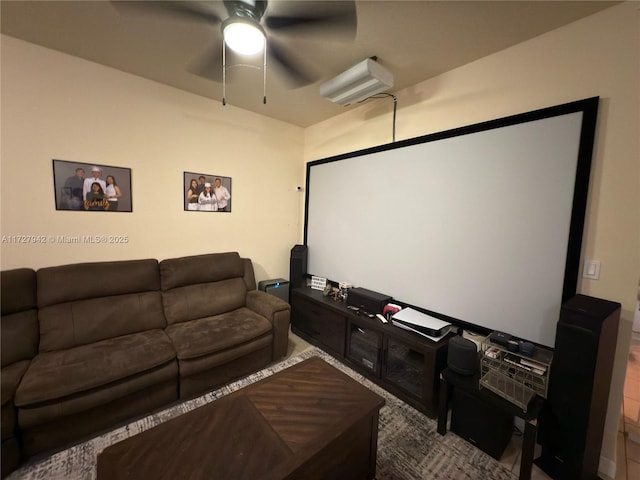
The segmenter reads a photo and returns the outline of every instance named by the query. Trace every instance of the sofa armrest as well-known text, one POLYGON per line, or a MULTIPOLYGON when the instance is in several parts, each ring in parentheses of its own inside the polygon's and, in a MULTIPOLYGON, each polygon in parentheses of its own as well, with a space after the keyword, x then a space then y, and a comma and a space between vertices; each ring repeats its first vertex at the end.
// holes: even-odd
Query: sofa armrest
POLYGON ((291 307, 287 302, 277 297, 258 290, 247 291, 246 303, 246 307, 266 318, 273 324, 273 355, 272 359, 275 360, 285 356, 287 351, 291 307))

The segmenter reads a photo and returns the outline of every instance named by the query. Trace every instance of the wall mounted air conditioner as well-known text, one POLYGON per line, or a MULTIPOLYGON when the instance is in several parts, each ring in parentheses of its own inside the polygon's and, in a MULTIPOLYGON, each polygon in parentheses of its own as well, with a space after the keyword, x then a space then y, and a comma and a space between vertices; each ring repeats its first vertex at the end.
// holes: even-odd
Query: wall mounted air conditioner
POLYGON ((363 100, 371 96, 393 87, 393 74, 383 66, 376 62, 374 58, 368 58, 328 81, 320 86, 320 95, 333 102, 342 105, 349 105, 363 100))

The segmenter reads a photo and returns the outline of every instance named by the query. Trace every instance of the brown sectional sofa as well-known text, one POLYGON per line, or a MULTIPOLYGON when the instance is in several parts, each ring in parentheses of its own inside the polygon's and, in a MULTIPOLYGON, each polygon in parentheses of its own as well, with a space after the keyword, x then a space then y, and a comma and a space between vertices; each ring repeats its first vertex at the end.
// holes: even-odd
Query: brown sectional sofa
POLYGON ((181 399, 192 397, 256 370, 285 355, 288 338, 290 306, 281 299, 256 290, 252 262, 234 253, 221 253, 163 260, 159 262, 155 259, 75 264, 34 270, 24 269, 2 272, 2 462, 4 477, 23 458, 61 447, 181 399), (5 353, 5 343, 13 344, 5 353), (5 306, 5 296, 12 296, 5 306))

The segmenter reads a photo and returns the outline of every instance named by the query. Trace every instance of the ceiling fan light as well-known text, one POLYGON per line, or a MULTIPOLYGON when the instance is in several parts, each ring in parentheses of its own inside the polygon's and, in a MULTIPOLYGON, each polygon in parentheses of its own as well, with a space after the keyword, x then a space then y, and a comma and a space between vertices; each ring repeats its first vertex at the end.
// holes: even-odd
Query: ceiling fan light
POLYGON ((244 55, 253 55, 259 53, 264 49, 265 41, 265 35, 261 28, 251 23, 240 20, 230 22, 224 26, 223 31, 224 40, 228 47, 237 53, 244 55))

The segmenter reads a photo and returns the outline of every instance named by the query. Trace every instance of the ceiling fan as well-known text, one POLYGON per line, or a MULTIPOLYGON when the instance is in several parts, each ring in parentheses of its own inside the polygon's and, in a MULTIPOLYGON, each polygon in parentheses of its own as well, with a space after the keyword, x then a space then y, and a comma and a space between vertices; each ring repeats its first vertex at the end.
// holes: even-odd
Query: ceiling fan
POLYGON ((267 57, 281 71, 291 87, 296 88, 312 83, 319 77, 289 53, 286 43, 294 44, 295 38, 278 38, 287 34, 297 34, 330 35, 334 38, 354 38, 357 30, 357 20, 355 0, 333 1, 274 1, 278 8, 276 14, 270 15, 267 11, 269 2, 265 0, 222 0, 228 16, 223 18, 211 7, 221 2, 173 1, 113 1, 112 5, 124 13, 150 14, 155 13, 188 20, 203 22, 213 26, 220 26, 220 41, 208 48, 205 55, 188 70, 194 73, 223 83, 223 105, 225 101, 226 71, 230 60, 263 54, 264 90, 263 102, 266 103, 266 79, 267 57))

